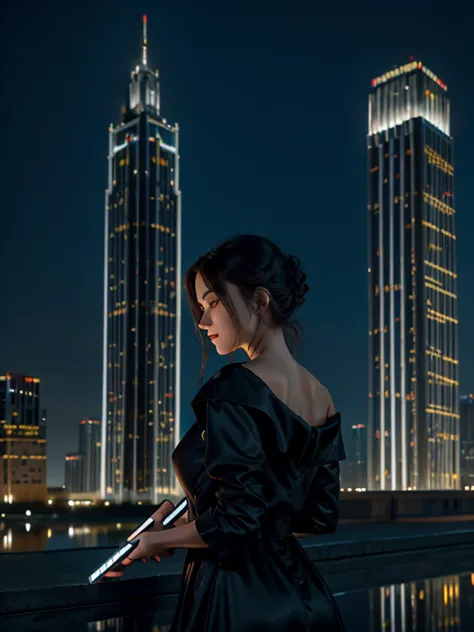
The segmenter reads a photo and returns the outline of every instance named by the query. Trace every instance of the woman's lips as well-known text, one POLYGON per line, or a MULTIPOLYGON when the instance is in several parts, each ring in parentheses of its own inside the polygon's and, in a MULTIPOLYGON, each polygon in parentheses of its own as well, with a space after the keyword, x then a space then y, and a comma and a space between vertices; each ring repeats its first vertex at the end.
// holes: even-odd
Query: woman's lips
POLYGON ((210 340, 213 340, 218 337, 218 334, 213 334, 215 335, 209 336, 210 340))

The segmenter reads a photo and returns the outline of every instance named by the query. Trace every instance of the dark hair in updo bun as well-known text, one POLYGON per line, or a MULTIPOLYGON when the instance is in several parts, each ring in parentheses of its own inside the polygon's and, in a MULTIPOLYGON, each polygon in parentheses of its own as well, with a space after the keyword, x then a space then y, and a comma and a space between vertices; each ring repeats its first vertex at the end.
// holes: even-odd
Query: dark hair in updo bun
MULTIPOLYGON (((207 286, 212 288, 222 302, 239 332, 241 328, 234 308, 226 293, 224 280, 238 286, 244 299, 250 300, 257 286, 268 290, 271 296, 269 307, 273 326, 282 327, 285 339, 290 351, 294 356, 294 348, 299 339, 302 329, 301 325, 291 318, 295 311, 303 305, 309 287, 306 281, 306 273, 301 267, 299 258, 293 255, 286 255, 275 243, 264 237, 251 234, 240 234, 228 239, 199 258, 186 272, 184 281, 192 315, 202 347, 202 363, 199 381, 201 381, 208 355, 205 336, 198 326, 202 316, 202 312, 195 293, 195 277, 199 271, 207 286)), ((231 352, 229 362, 233 361, 231 352)))
POLYGON ((294 255, 289 255, 286 259, 286 264, 289 276, 291 280, 290 283, 292 288, 291 292, 294 299, 294 303, 292 307, 292 312, 303 305, 305 301, 305 294, 309 291, 309 287, 306 282, 307 276, 305 272, 301 267, 299 258, 294 255))

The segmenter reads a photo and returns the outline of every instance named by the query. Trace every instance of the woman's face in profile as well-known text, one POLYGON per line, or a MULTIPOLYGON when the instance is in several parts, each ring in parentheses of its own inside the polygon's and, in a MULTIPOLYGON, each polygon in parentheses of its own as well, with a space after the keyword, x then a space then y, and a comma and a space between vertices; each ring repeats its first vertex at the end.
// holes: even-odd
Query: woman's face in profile
POLYGON ((199 271, 195 279, 195 288, 197 300, 201 308, 202 315, 198 326, 210 336, 215 334, 218 336, 210 338, 213 345, 214 344, 219 355, 226 355, 240 347, 250 338, 252 333, 250 329, 253 324, 253 318, 237 287, 230 282, 224 282, 227 294, 230 298, 236 310, 238 318, 243 330, 242 344, 237 347, 238 332, 225 307, 214 292, 206 285, 199 271))

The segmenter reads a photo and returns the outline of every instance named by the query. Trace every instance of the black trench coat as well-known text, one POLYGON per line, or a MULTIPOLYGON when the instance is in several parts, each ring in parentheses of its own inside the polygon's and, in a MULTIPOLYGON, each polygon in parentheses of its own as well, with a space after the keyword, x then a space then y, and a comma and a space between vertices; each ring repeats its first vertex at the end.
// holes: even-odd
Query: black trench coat
POLYGON ((185 561, 177 608, 170 632, 259 632, 340 631, 344 629, 336 604, 325 583, 292 532, 317 534, 334 532, 338 518, 339 480, 339 461, 346 458, 341 433, 340 413, 334 414, 323 426, 313 427, 287 407, 259 377, 240 363, 233 363, 223 367, 206 382, 191 402, 196 421, 173 451, 174 469, 188 499, 190 520, 196 520, 196 528, 209 548, 189 549, 185 561))

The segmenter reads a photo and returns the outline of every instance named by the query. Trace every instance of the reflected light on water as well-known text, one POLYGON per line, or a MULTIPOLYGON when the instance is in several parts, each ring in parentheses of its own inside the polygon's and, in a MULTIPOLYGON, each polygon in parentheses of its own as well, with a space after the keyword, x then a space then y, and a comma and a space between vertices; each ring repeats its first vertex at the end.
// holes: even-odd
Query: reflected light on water
POLYGON ((131 532, 136 526, 136 522, 130 523, 115 523, 83 524, 75 525, 68 522, 36 521, 31 519, 26 523, 22 520, 9 520, 0 521, 0 552, 24 552, 92 547, 114 546, 120 544, 123 540, 124 536, 123 532, 128 530, 131 532))
MULTIPOLYGON (((429 632, 442 629, 452 632, 470 632, 474 613, 474 592, 471 587, 474 586, 474 574, 466 573, 465 574, 431 578, 419 581, 379 587, 369 590, 370 630, 385 630, 389 632, 407 632, 412 629, 421 632, 429 632)), ((348 632, 352 632, 351 621, 348 621, 348 632)))
MULTIPOLYGON (((469 572, 461 574, 444 576, 415 581, 376 587, 365 590, 357 590, 335 593, 336 601, 341 608, 341 613, 346 632, 422 632, 472 632, 472 623, 474 616, 474 573, 469 572)), ((173 609, 164 610, 160 608, 155 611, 138 611, 132 616, 125 616, 88 622, 88 631, 121 632, 138 630, 142 632, 165 632, 169 630, 174 613, 173 609)))

